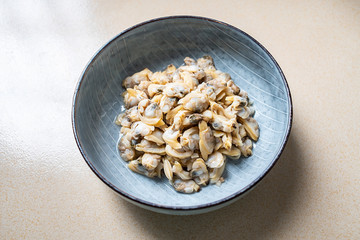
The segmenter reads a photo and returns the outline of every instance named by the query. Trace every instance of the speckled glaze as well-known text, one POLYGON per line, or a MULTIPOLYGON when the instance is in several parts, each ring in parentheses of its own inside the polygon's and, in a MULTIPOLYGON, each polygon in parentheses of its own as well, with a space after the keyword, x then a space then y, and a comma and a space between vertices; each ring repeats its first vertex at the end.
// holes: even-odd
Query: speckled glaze
POLYGON ((289 88, 281 69, 267 50, 253 38, 239 29, 219 21, 201 17, 173 16, 147 21, 124 31, 108 43, 94 56, 85 69, 75 90, 72 117, 74 134, 78 146, 85 160, 97 176, 123 198, 137 205, 153 211, 170 214, 195 214, 217 209, 227 205, 241 197, 258 183, 273 166, 283 150, 290 132, 292 119, 292 106, 289 88), (188 195, 175 192, 165 177, 152 179, 131 172, 119 155, 117 148, 120 128, 114 124, 115 117, 121 112, 123 104, 121 83, 124 78, 147 67, 153 71, 157 71, 172 63, 178 67, 186 56, 197 58, 210 54, 214 60, 217 69, 230 74, 235 83, 247 92, 256 109, 255 118, 259 122, 260 132, 260 139, 254 146, 252 157, 228 161, 224 174, 225 182, 219 187, 212 185, 205 187, 198 193, 188 195))

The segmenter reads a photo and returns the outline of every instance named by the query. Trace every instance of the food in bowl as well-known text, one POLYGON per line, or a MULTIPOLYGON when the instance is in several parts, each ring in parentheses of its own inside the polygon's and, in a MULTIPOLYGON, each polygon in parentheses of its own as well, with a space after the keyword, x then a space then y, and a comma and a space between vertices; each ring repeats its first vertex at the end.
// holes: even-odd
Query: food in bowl
POLYGON ((156 176, 161 177, 163 171, 176 191, 186 193, 192 193, 200 190, 200 186, 205 186, 209 183, 219 185, 225 180, 222 176, 226 163, 226 156, 232 159, 238 159, 242 156, 247 157, 252 154, 253 141, 257 141, 259 137, 259 127, 257 122, 253 117, 255 112, 247 93, 234 83, 229 74, 216 69, 212 57, 205 56, 196 60, 186 57, 183 65, 178 68, 171 64, 164 71, 153 73, 147 68, 124 79, 123 86, 126 90, 123 94, 126 111, 117 116, 115 123, 121 127, 120 133, 121 137, 118 144, 118 149, 123 160, 128 161, 128 167, 133 171, 151 178, 156 176))

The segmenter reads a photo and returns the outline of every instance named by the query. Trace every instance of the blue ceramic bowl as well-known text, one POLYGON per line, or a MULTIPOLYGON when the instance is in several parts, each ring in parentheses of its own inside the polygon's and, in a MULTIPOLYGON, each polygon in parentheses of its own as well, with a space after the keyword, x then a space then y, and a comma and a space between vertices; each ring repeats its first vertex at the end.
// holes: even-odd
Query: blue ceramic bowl
POLYGON ((262 45, 243 31, 220 21, 201 17, 183 16, 174 16, 150 20, 125 30, 109 42, 96 53, 84 70, 75 91, 72 114, 73 130, 78 147, 88 165, 101 180, 126 200, 144 208, 163 213, 174 214, 195 214, 217 209, 233 202, 254 187, 272 168, 282 152, 289 136, 292 120, 292 106, 289 88, 282 72, 276 61, 262 45), (130 171, 124 161, 120 158, 117 148, 120 128, 113 123, 115 118, 123 108, 122 90, 121 83, 124 78, 147 67, 153 71, 163 70, 170 62, 178 66, 182 64, 185 57, 199 58, 205 55, 212 55, 217 69, 229 73, 238 86, 248 92, 250 99, 254 101, 256 111, 255 116, 260 128, 260 137, 253 150, 252 157, 228 161, 224 175, 225 181, 221 186, 211 185, 202 188, 200 192, 193 194, 182 194, 173 190, 165 176, 161 179, 150 179, 130 171))

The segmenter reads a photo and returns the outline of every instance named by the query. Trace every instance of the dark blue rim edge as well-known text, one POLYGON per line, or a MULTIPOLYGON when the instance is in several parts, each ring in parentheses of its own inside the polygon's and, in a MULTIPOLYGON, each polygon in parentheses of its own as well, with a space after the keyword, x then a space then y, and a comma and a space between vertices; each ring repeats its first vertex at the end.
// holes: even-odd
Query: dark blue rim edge
POLYGON ((246 193, 264 178, 277 162, 285 147, 288 141, 292 126, 293 116, 293 109, 291 93, 285 76, 279 65, 267 49, 255 39, 245 32, 231 25, 224 22, 209 18, 199 16, 181 15, 176 15, 174 16, 170 16, 157 18, 146 21, 133 26, 123 31, 104 45, 95 53, 82 72, 76 86, 73 97, 71 118, 72 122, 72 127, 76 143, 85 161, 94 173, 107 185, 116 192, 129 200, 151 207, 169 210, 186 211, 192 211, 216 206, 235 199, 246 193), (75 124, 75 120, 76 114, 75 107, 77 99, 77 95, 82 83, 83 78, 91 65, 102 51, 115 40, 131 30, 150 23, 170 19, 175 19, 177 18, 186 18, 204 20, 224 25, 233 29, 243 34, 256 43, 271 59, 275 64, 285 85, 286 91, 289 98, 289 115, 287 131, 281 148, 278 152, 274 160, 271 164, 258 178, 241 190, 225 198, 211 203, 188 207, 179 207, 165 206, 151 203, 137 198, 121 190, 109 182, 91 163, 88 159, 78 138, 77 130, 75 124))

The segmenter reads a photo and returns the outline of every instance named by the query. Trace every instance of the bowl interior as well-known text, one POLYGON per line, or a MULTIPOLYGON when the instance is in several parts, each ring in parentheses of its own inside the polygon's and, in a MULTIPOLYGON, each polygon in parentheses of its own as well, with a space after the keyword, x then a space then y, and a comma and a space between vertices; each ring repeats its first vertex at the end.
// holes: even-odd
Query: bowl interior
POLYGON ((246 34, 225 24, 205 19, 176 17, 152 21, 137 26, 121 34, 104 47, 100 51, 89 64, 82 77, 74 102, 74 126, 79 146, 85 158, 99 177, 120 193, 132 199, 149 204, 162 207, 184 209, 212 205, 233 197, 245 191, 257 182, 268 170, 276 160, 282 149, 290 128, 291 102, 289 98, 288 89, 280 69, 272 58, 259 44, 246 34), (151 179, 132 172, 128 169, 125 162, 120 158, 117 148, 117 144, 119 137, 119 127, 114 124, 114 119, 123 109, 122 89, 121 84, 124 78, 146 67, 153 71, 163 70, 167 65, 173 63, 177 67, 183 63, 183 59, 188 56, 196 59, 205 55, 212 55, 217 69, 229 73, 238 86, 248 92, 250 98, 253 102, 256 110, 255 117, 259 124, 260 130, 260 137, 258 142, 254 144, 253 155, 248 158, 241 158, 237 160, 228 160, 224 174, 225 182, 219 187, 212 185, 205 187, 198 193, 187 195, 176 192, 169 184, 165 176, 161 179, 151 179))

